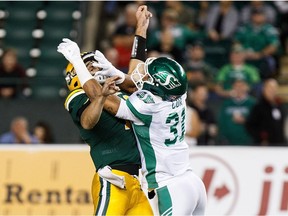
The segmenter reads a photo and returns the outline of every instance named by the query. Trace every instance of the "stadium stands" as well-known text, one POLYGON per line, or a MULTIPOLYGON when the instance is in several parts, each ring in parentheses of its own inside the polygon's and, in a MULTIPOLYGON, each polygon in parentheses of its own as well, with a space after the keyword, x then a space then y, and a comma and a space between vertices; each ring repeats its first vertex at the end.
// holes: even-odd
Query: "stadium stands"
POLYGON ((31 89, 26 96, 50 98, 64 96, 65 81, 62 72, 68 62, 56 50, 57 46, 63 37, 67 37, 76 40, 77 35, 77 22, 81 22, 80 1, 15 1, 7 2, 0 1, 0 56, 5 48, 13 48, 17 50, 19 63, 23 65, 27 70, 27 76, 31 78, 30 83, 31 89), (79 16, 74 16, 76 11, 79 16))

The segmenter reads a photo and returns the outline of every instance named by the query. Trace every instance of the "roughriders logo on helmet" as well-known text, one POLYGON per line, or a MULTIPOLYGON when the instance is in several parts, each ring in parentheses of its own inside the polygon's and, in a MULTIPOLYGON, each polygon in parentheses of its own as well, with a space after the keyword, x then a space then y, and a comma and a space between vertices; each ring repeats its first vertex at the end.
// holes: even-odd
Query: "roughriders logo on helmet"
POLYGON ((161 85, 167 89, 173 89, 177 87, 181 86, 181 84, 178 79, 174 76, 170 74, 163 72, 159 72, 155 74, 153 74, 153 78, 161 85))

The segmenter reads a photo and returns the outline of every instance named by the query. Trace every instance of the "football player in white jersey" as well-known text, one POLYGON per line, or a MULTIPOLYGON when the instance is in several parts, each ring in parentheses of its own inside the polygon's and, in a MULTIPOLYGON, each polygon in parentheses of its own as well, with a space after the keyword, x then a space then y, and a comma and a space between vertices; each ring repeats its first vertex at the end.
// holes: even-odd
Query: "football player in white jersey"
POLYGON ((158 203, 158 210, 160 215, 203 215, 205 211, 206 201, 206 194, 204 185, 201 179, 194 174, 190 166, 189 157, 189 149, 187 144, 184 140, 185 130, 187 81, 186 75, 182 67, 175 61, 169 58, 163 57, 157 58, 149 58, 144 63, 139 63, 131 75, 131 79, 135 84, 138 90, 131 95, 127 101, 119 100, 114 97, 108 98, 105 103, 104 108, 111 111, 117 117, 129 120, 133 123, 133 128, 137 139, 142 161, 142 172, 147 182, 147 186, 150 196, 157 195, 158 203))
MULTIPOLYGON (((109 76, 119 76, 118 84, 122 83, 129 82, 131 78, 138 90, 131 95, 126 102, 113 95, 106 98, 104 106, 105 109, 120 118, 131 120, 138 144, 141 155, 142 165, 142 173, 146 180, 150 198, 156 195, 157 205, 157 215, 204 215, 206 203, 206 193, 204 185, 201 179, 194 174, 189 164, 189 149, 187 144, 184 140, 185 130, 187 81, 186 75, 180 64, 169 58, 164 57, 154 58, 150 58, 145 61, 138 64, 129 77, 112 66, 99 51, 96 51, 95 58, 99 63, 94 65, 103 68, 102 75, 109 76)), ((73 64, 77 74, 87 78, 80 80, 82 86, 91 101, 96 98, 93 93, 93 86, 96 80, 83 68, 83 64, 78 64, 83 60, 79 59, 80 50, 78 46, 75 42, 66 39, 58 46, 58 50, 73 64)))

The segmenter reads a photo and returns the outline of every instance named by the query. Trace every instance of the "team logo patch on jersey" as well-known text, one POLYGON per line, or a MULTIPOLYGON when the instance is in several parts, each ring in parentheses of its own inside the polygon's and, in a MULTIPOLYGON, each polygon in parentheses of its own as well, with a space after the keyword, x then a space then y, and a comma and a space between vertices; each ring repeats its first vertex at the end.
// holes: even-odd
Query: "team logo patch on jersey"
POLYGON ((153 78, 161 85, 167 89, 170 90, 180 86, 181 85, 179 81, 176 77, 171 74, 170 74, 163 72, 159 72, 155 74, 153 74, 153 78))
POLYGON ((155 103, 152 97, 150 96, 152 95, 150 95, 145 92, 140 92, 136 93, 136 96, 145 103, 147 104, 154 103, 155 103))

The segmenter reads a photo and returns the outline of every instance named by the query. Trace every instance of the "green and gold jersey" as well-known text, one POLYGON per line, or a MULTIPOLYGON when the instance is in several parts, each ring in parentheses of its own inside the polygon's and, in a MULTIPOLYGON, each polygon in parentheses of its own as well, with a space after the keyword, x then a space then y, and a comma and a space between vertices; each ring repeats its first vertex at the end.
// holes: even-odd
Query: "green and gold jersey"
MULTIPOLYGON (((73 120, 74 124, 78 127, 80 134, 82 138, 90 147, 90 154, 97 170, 107 165, 114 166, 129 164, 140 164, 140 157, 133 131, 130 127, 128 122, 124 120, 116 118, 104 110, 103 110, 100 118, 98 122, 93 129, 89 130, 83 129, 80 122, 80 118, 82 113, 85 109, 90 103, 88 96, 85 93, 83 89, 77 89, 69 94, 65 102, 65 107, 69 112, 73 120)), ((117 95, 123 99, 125 95, 121 93, 122 94, 117 95)))

